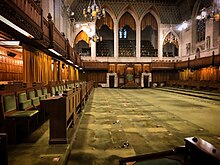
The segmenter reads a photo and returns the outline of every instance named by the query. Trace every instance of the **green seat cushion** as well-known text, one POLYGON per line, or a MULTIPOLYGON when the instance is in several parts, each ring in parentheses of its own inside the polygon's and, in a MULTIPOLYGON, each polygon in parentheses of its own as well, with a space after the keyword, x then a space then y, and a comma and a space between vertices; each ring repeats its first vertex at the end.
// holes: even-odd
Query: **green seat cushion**
POLYGON ((27 99, 27 97, 26 93, 20 93, 18 97, 19 99, 19 103, 22 103, 26 101, 27 99))
POLYGON ((54 96, 56 94, 55 89, 54 87, 51 87, 52 96, 54 96))
POLYGON ((19 103, 20 105, 21 110, 24 110, 32 107, 32 101, 30 100, 26 100, 26 101, 21 102, 23 103, 19 103))
POLYGON ((38 97, 40 97, 42 94, 42 90, 40 89, 36 91, 38 97))
POLYGON ((14 110, 16 110, 16 102, 15 95, 13 94, 11 95, 7 95, 3 97, 4 107, 4 111, 6 112, 14 110))
POLYGON ((6 116, 6 118, 29 118, 33 116, 38 113, 40 112, 37 110, 27 110, 25 111, 17 111, 11 114, 6 116))
POLYGON ((48 98, 52 96, 50 95, 52 94, 48 93, 46 94, 46 98, 48 98))
POLYGON ((39 97, 35 97, 31 99, 32 101, 32 105, 37 106, 40 104, 40 100, 39 97))
POLYGON ((46 95, 43 95, 39 96, 40 100, 42 100, 46 99, 46 95))
POLYGON ((35 91, 30 91, 29 94, 29 98, 31 99, 37 97, 35 95, 35 91))

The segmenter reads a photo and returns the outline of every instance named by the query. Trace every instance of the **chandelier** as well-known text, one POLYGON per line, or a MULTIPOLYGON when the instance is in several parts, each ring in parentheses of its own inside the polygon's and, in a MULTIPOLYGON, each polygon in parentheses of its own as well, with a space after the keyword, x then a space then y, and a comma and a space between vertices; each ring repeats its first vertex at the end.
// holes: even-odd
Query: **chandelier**
MULTIPOLYGON (((100 3, 97 5, 95 0, 93 0, 93 3, 92 0, 90 0, 89 4, 86 10, 84 7, 83 12, 84 17, 90 17, 91 20, 100 19, 103 17, 105 17, 105 9, 101 7, 100 3)), ((98 1, 99 3, 99 0, 98 1)))
POLYGON ((94 42, 101 42, 102 40, 102 36, 100 36, 96 34, 94 34, 94 35, 90 37, 90 41, 91 40, 94 42))
POLYGON ((177 41, 177 39, 172 33, 171 31, 166 37, 164 41, 164 45, 167 43, 176 43, 177 41))
POLYGON ((213 2, 211 6, 210 7, 201 9, 200 16, 199 14, 196 18, 200 20, 205 19, 214 19, 215 21, 219 21, 220 17, 220 0, 213 0, 213 2))

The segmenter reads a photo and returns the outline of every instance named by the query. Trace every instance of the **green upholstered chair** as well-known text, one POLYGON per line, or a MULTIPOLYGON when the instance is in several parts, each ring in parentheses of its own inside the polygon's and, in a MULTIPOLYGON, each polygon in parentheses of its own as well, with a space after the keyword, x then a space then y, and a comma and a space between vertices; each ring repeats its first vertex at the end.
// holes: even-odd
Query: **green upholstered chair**
POLYGON ((54 96, 56 95, 56 91, 55 87, 51 87, 51 95, 54 96))
POLYGON ((71 89, 71 84, 67 84, 67 88, 70 89, 71 89))
POLYGON ((8 135, 8 139, 9 143, 16 143, 17 139, 17 136, 21 136, 22 134, 16 131, 19 130, 24 130, 28 133, 30 133, 32 129, 31 124, 32 126, 33 122, 37 125, 34 126, 37 126, 38 124, 38 117, 39 111, 37 110, 27 110, 19 111, 17 110, 16 99, 15 93, 10 93, 2 95, 2 106, 4 110, 4 114, 6 127, 6 132, 8 135), (24 124, 25 122, 25 126, 24 124))
POLYGON ((58 88, 59 94, 62 94, 63 93, 63 89, 61 85, 59 85, 58 88))
POLYGON ((16 117, 14 118, 30 117, 38 113, 38 110, 33 110, 21 111, 17 111, 16 100, 15 94, 7 94, 9 95, 4 95, 3 98, 4 112, 9 114, 4 115, 6 116, 4 117, 9 118, 16 117), (12 113, 7 113, 10 112, 12 113))
POLYGON ((42 90, 41 89, 37 89, 36 92, 37 97, 41 98, 39 99, 41 100, 46 99, 46 95, 44 95, 42 94, 42 90))
POLYGON ((28 91, 29 100, 30 98, 32 102, 32 105, 36 107, 40 105, 40 101, 39 97, 36 97, 35 95, 35 91, 33 90, 29 90, 31 91, 28 91))
POLYGON ((18 98, 19 110, 25 110, 33 108, 32 101, 31 100, 27 100, 27 95, 25 90, 24 92, 22 92, 18 94, 18 98))
POLYGON ((55 86, 55 92, 56 94, 60 94, 60 91, 58 86, 55 86))
POLYGON ((51 93, 48 93, 46 86, 44 89, 43 87, 43 95, 47 96, 45 97, 47 98, 51 97, 51 93))
POLYGON ((67 91, 65 90, 67 89, 65 83, 63 86, 63 91, 67 91))

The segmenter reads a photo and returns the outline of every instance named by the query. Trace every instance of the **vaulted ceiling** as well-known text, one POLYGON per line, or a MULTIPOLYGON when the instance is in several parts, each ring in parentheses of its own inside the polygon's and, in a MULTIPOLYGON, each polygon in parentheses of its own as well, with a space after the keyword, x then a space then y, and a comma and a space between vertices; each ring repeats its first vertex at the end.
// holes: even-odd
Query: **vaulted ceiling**
MULTIPOLYGON (((185 20, 190 19, 192 14, 193 8, 197 0, 99 0, 102 6, 106 7, 114 13, 116 17, 118 16, 121 10, 122 10, 128 6, 134 10, 135 10, 139 18, 147 9, 149 9, 152 5, 157 10, 162 23, 168 24, 172 23, 173 24, 179 23, 185 20)), ((71 5, 71 9, 75 12, 76 21, 84 22, 87 21, 83 16, 82 13, 83 8, 87 8, 88 4, 89 4, 90 0, 67 0, 67 2, 71 5)), ((204 6, 206 6, 212 2, 209 0, 200 0, 200 3, 203 3, 204 6)), ((95 1, 98 3, 98 0, 95 1)))

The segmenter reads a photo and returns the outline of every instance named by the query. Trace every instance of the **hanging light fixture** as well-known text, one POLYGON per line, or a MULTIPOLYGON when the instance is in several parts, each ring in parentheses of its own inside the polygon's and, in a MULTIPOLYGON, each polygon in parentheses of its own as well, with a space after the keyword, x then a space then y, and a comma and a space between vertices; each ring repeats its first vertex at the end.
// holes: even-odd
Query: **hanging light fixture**
POLYGON ((205 8, 201 9, 200 16, 199 14, 196 18, 200 20, 203 19, 215 19, 215 21, 219 21, 220 19, 220 0, 213 0, 213 2, 211 6, 207 8, 203 7, 205 8))
POLYGON ((90 0, 88 7, 83 9, 83 14, 85 18, 90 17, 91 20, 100 19, 103 17, 105 17, 105 9, 101 7, 100 2, 99 4, 99 0, 98 1, 99 5, 98 3, 97 5, 95 0, 90 0))
POLYGON ((164 41, 164 45, 169 42, 170 43, 176 43, 177 42, 177 38, 171 33, 173 32, 170 32, 169 35, 167 35, 164 41))
POLYGON ((98 32, 94 32, 96 33, 90 37, 90 41, 91 40, 94 42, 101 42, 102 40, 102 36, 100 36, 98 32))

